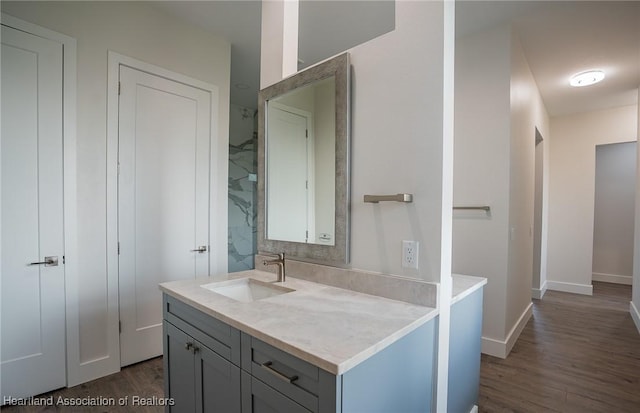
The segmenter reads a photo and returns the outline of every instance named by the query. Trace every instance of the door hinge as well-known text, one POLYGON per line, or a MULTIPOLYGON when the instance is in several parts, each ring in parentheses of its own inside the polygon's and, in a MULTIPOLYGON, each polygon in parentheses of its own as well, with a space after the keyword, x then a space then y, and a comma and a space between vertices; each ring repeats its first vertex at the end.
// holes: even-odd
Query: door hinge
POLYGON ((122 331, 122 324, 120 320, 119 322, 119 333, 123 332, 122 331))
POLYGON ((121 171, 120 164, 118 161, 117 168, 117 174, 119 177, 120 173, 120 169, 121 171))
POLYGON ((118 242, 117 245, 117 252, 119 256, 120 254, 120 242, 118 242))
POLYGON ((308 138, 308 129, 306 129, 305 132, 305 137, 308 138))
POLYGON ((66 259, 64 255, 62 257, 62 264, 65 264, 66 263, 66 259))
POLYGON ((305 181, 305 188, 308 189, 308 181, 309 180, 305 181))
POLYGON ((118 82, 118 88, 117 90, 119 96, 121 93, 121 82, 118 82))

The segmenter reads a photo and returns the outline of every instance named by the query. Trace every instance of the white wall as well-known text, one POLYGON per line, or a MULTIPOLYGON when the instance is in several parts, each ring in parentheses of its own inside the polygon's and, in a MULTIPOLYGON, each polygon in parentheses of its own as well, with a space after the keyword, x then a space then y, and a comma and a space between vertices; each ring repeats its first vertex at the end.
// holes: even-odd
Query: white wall
POLYGON ((351 234, 352 268, 413 276, 432 281, 438 281, 440 277, 440 243, 442 188, 443 78, 443 4, 435 2, 396 2, 396 30, 350 50, 353 69, 352 99, 351 234), (420 269, 416 272, 401 268, 401 240, 415 240, 420 242, 419 261, 420 269), (366 194, 392 194, 405 192, 414 194, 413 204, 390 203, 365 204, 362 197, 366 194))
MULTIPOLYGON (((78 257, 68 257, 78 260, 78 297, 67 297, 71 300, 78 300, 79 317, 76 326, 70 324, 69 328, 78 330, 79 343, 67 343, 78 351, 70 356, 69 383, 74 384, 117 371, 120 363, 114 356, 118 351, 107 344, 118 334, 117 325, 109 325, 107 315, 111 309, 106 264, 106 161, 107 52, 110 50, 219 86, 218 136, 224 139, 228 137, 230 60, 230 44, 204 31, 180 22, 148 5, 131 2, 1 2, 3 12, 77 39, 77 165, 78 257)), ((226 163, 221 181, 226 183, 226 163)), ((221 252, 226 258, 226 250, 221 252)), ((224 237, 227 230, 225 222, 224 237)))
POLYGON ((352 88, 351 240, 352 268, 416 277, 429 281, 440 282, 439 295, 438 368, 436 406, 438 412, 446 412, 448 372, 449 326, 451 291, 450 250, 451 218, 451 174, 453 126, 453 38, 454 2, 396 1, 395 30, 350 50, 353 69, 352 88), (401 268, 401 240, 415 240, 419 242, 419 271, 401 268), (364 204, 364 194, 392 194, 413 193, 413 204, 390 203, 364 204))
POLYGON ((481 276, 489 279, 485 288, 483 336, 503 341, 505 334, 505 324, 508 259, 509 188, 510 92, 510 31, 507 26, 503 26, 456 40, 455 82, 454 206, 477 205, 490 205, 491 211, 490 216, 480 211, 455 211, 453 223, 453 272, 481 276))
MULTIPOLYGON (((451 140, 444 129, 445 87, 450 101, 453 84, 447 82, 444 59, 445 30, 453 31, 453 13, 445 15, 445 3, 397 1, 395 30, 349 50, 352 64, 351 171, 351 268, 416 277, 441 283, 440 306, 440 328, 439 361, 446 360, 438 369, 439 397, 438 411, 446 411, 446 395, 448 348, 448 314, 451 296, 451 287, 446 240, 450 232, 443 220, 443 204, 450 211, 450 200, 443 193, 450 191, 451 182, 443 180, 443 171, 451 166, 445 139, 451 140), (420 269, 416 271, 401 269, 401 240, 415 240, 420 242, 420 269), (403 192, 412 193, 415 201, 409 204, 392 203, 364 204, 364 194, 394 194, 403 192), (446 271, 441 279, 441 262, 446 271)), ((268 86, 283 78, 278 75, 279 59, 273 55, 267 62, 263 58, 261 69, 261 88, 268 86)), ((279 32, 269 25, 284 21, 274 4, 263 15, 263 32, 279 32)), ((280 39, 263 37, 263 53, 277 49, 278 45, 264 43, 279 43, 280 39)), ((453 52, 453 43, 447 51, 453 52)))
MULTIPOLYGON (((635 215, 635 231, 634 254, 632 301, 630 311, 639 332, 640 332, 640 145, 637 145, 637 160, 638 160, 636 172, 636 192, 635 215)), ((637 121, 636 136, 640 136, 640 86, 639 84, 638 92, 637 121)))
POLYGON ((598 145, 596 149, 595 193, 594 214, 593 273, 593 280, 624 283, 631 284, 633 270, 634 240, 635 225, 630 225, 635 219, 636 153, 636 141, 618 144, 598 145))
POLYGON ((551 118, 551 134, 553 138, 550 147, 550 194, 548 248, 548 288, 584 294, 592 294, 592 271, 594 216, 595 172, 595 146, 601 144, 635 141, 637 132, 637 106, 633 105, 604 110, 551 118))
POLYGON ((548 138, 548 116, 518 39, 508 26, 501 26, 458 39, 456 45, 456 112, 454 190, 454 205, 488 205, 492 208, 489 214, 479 211, 457 211, 454 215, 453 272, 487 277, 489 281, 485 289, 483 333, 483 352, 502 357, 507 355, 530 314, 533 254, 532 227, 533 223, 535 126, 548 138))
MULTIPOLYGON (((535 184, 535 132, 536 128, 549 140, 548 126, 549 118, 518 37, 512 30, 511 36, 510 121, 510 161, 509 204, 509 263, 507 287, 506 329, 509 352, 531 313, 531 295, 533 271, 533 239, 535 184)), ((543 203, 543 221, 546 214, 546 210, 543 203)), ((546 229, 543 225, 542 234, 546 234, 546 229)), ((545 196, 545 189, 543 184, 543 200, 545 196)))

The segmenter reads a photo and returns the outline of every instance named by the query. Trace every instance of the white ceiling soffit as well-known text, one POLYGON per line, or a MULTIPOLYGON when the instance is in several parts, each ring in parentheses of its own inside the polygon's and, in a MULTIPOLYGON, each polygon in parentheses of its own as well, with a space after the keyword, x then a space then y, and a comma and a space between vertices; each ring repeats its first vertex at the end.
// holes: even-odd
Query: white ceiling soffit
POLYGON ((603 109, 637 103, 638 94, 637 89, 640 84, 640 1, 461 1, 456 4, 456 36, 461 37, 499 25, 511 23, 521 42, 530 67, 550 116, 556 116, 603 109), (588 69, 603 69, 606 74, 605 80, 595 85, 582 88, 573 88, 568 85, 570 76, 588 69))

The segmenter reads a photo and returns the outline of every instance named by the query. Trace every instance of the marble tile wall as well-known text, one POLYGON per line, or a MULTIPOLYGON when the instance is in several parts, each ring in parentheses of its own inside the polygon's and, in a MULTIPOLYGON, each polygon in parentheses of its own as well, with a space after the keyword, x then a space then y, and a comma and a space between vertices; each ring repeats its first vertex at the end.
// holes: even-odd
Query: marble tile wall
POLYGON ((228 223, 229 227, 228 236, 228 272, 235 272, 254 268, 254 257, 257 247, 256 237, 257 211, 257 183, 251 178, 255 176, 257 169, 257 114, 255 110, 231 104, 230 109, 229 163, 228 198, 228 223))

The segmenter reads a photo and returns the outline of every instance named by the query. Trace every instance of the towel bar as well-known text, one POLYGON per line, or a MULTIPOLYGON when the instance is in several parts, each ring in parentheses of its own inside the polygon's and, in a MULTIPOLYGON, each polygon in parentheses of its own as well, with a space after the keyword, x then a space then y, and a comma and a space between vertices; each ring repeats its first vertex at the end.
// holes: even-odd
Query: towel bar
POLYGON ((393 201, 398 202, 409 203, 413 202, 413 195, 405 193, 404 194, 388 195, 364 195, 364 203, 378 203, 384 201, 393 201))
POLYGON ((456 210, 483 210, 486 212, 490 212, 490 206, 454 206, 453 209, 456 210))

